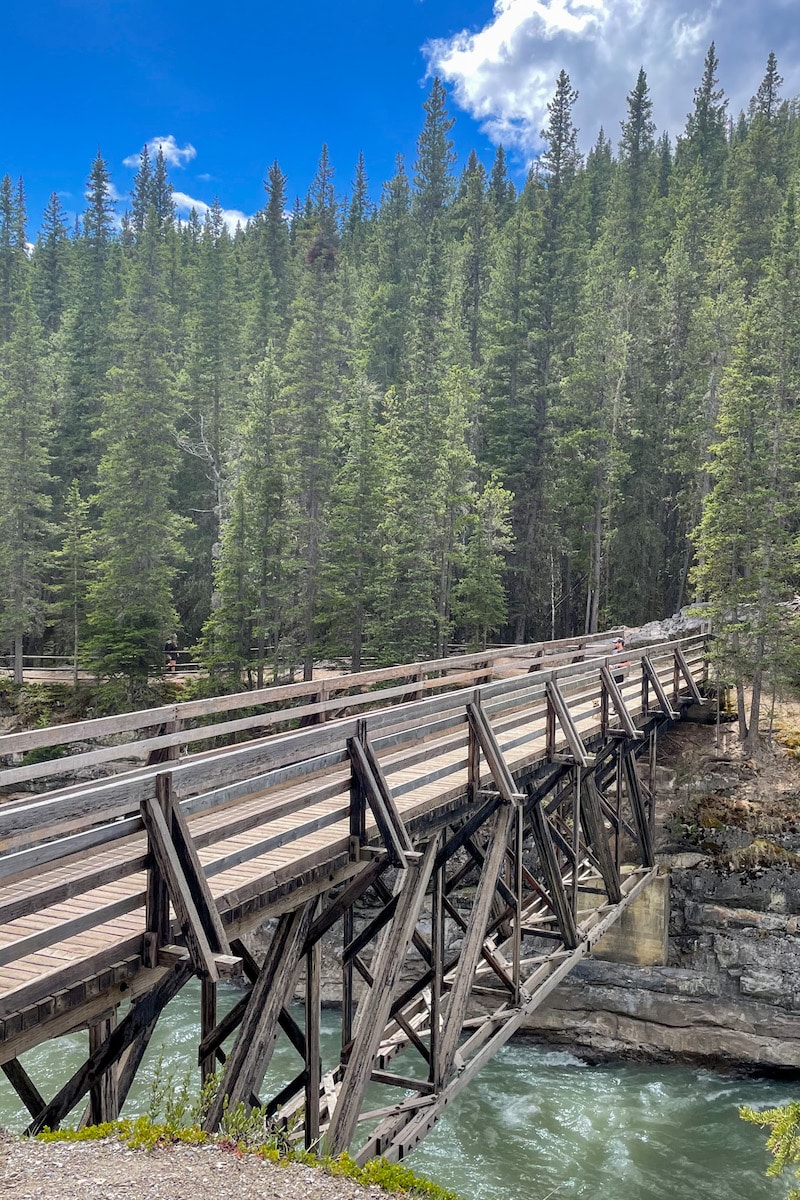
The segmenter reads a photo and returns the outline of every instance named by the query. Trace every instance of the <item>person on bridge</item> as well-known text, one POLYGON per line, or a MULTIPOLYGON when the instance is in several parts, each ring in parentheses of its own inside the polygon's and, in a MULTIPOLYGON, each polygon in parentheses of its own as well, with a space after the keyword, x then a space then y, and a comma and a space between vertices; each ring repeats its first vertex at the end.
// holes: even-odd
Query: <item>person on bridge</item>
MULTIPOLYGON (((625 677, 623 668, 630 664, 624 662, 615 665, 613 671, 613 677, 615 682, 619 684, 623 682, 625 677)), ((615 641, 613 647, 612 654, 619 655, 624 652, 625 644, 623 637, 618 637, 615 641)))
POLYGON ((178 652, 177 635, 173 634, 171 638, 166 643, 164 647, 165 659, 166 660, 165 667, 167 672, 175 672, 177 666, 178 656, 178 652))

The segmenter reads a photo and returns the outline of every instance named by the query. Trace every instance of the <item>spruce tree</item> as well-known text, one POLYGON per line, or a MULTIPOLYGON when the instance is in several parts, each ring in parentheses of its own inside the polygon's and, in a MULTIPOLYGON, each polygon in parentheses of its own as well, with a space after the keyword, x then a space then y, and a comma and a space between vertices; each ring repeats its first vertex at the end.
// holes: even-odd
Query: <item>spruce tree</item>
POLYGON ((51 500, 49 475, 52 398, 48 393, 42 332, 28 288, 14 311, 14 329, 7 343, 0 350, 0 443, 3 447, 3 468, 0 479, 0 636, 13 649, 15 682, 22 684, 24 638, 41 633, 45 616, 43 592, 51 500))
POLYGON ((424 232, 434 219, 442 216, 454 193, 452 169, 457 159, 449 135, 455 121, 447 115, 445 88, 437 76, 433 81, 429 95, 424 104, 425 121, 417 143, 417 157, 414 167, 414 209, 424 232))
POLYGON ((163 640, 178 627, 171 593, 180 552, 181 523, 172 510, 173 487, 177 456, 175 428, 175 388, 171 360, 170 314, 167 306, 158 233, 146 223, 140 250, 131 266, 125 297, 114 325, 114 364, 109 373, 100 436, 104 452, 99 466, 96 502, 98 510, 97 562, 88 597, 88 654, 96 673, 112 682, 112 692, 133 707, 147 694, 148 675, 163 670, 163 640))

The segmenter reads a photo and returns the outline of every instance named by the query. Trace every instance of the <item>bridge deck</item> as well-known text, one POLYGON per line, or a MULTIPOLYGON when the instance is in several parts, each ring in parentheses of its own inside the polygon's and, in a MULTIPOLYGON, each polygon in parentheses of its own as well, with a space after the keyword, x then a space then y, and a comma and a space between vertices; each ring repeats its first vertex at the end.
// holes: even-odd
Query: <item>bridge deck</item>
MULTIPOLYGON (((69 989, 79 985, 80 995, 106 990, 134 977, 141 967, 142 936, 145 928, 146 838, 137 812, 141 795, 152 793, 156 771, 170 770, 210 887, 230 937, 297 903, 298 888, 324 888, 348 874, 350 768, 344 745, 356 722, 344 718, 322 727, 272 737, 211 755, 202 755, 0 807, 0 929, 0 1062, 15 1054, 23 1030, 28 1044, 47 1036, 50 1022, 70 1009, 69 989)), ((466 799, 468 738, 465 705, 471 689, 373 712, 367 717, 370 735, 403 821, 412 832, 447 822, 466 799)), ((482 702, 510 769, 517 774, 547 758, 545 681, 556 679, 585 743, 601 734, 599 666, 612 660, 604 658, 481 685, 482 702)), ((642 714, 640 652, 626 653, 627 678, 621 689, 631 716, 642 714)), ((676 677, 672 645, 648 650, 664 689, 672 694, 676 677)), ((693 677, 700 679, 705 662, 700 638, 683 644, 693 677)), ((488 770, 482 759, 480 776, 488 782, 488 770)), ((375 838, 378 829, 368 821, 368 834, 375 838)))

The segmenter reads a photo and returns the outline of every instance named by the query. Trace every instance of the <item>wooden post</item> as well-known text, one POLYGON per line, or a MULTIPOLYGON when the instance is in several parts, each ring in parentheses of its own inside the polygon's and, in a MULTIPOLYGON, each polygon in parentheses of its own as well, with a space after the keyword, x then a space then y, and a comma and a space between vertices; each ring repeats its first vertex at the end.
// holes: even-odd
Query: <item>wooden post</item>
POLYGON ((419 915, 435 857, 436 839, 432 839, 423 855, 410 861, 399 882, 397 911, 371 964, 372 985, 359 1007, 352 1050, 344 1073, 339 1099, 328 1128, 328 1150, 335 1155, 346 1150, 354 1134, 363 1098, 373 1069, 375 1054, 382 1037, 394 993, 400 978, 402 967, 419 915))
POLYGON ((219 1089, 210 1107, 204 1126, 207 1132, 214 1132, 221 1121, 227 1096, 230 1108, 235 1109, 240 1102, 249 1107, 253 1095, 258 1092, 273 1051, 283 1007, 291 991, 299 969, 300 957, 317 903, 315 898, 293 911, 280 917, 266 957, 248 998, 248 1003, 236 1041, 227 1060, 219 1089))
POLYGON ((516 809, 516 815, 514 835, 514 868, 513 889, 516 902, 515 906, 513 932, 513 966, 514 1004, 518 1005, 522 999, 520 991, 522 982, 521 969, 522 926, 523 870, 524 832, 524 808, 520 804, 516 809))
MULTIPOLYGON (((96 1125, 116 1120, 119 1114, 119 1107, 117 1087, 117 1071, 116 1064, 112 1063, 103 1072, 90 1090, 90 1123, 96 1125)), ((102 1019, 89 1025, 89 1055, 94 1056, 105 1043, 117 1025, 117 1011, 115 1007, 102 1019)))
POLYGON ((654 725, 651 731, 649 741, 648 782, 648 788, 650 795, 650 809, 649 816, 650 820, 651 838, 655 841, 656 792, 657 780, 657 741, 658 737, 657 726, 654 725))
MULTIPOLYGON (((440 1053, 444 965, 446 951, 445 940, 445 911, 444 898, 446 879, 446 871, 444 862, 439 863, 438 858, 434 869, 431 905, 431 941, 433 964, 433 975, 431 987, 430 1023, 431 1022, 429 1079, 436 1092, 441 1088, 440 1053)), ((437 840, 437 857, 446 843, 447 831, 446 827, 440 831, 437 840)))
POLYGON ((572 899, 572 909, 576 927, 578 923, 578 881, 580 854, 581 808, 581 796, 582 770, 580 766, 576 764, 574 771, 572 794, 573 794, 573 838, 572 842, 573 856, 572 899))
MULTIPOLYGON (((468 794, 470 803, 475 804, 478 799, 480 784, 480 744, 473 724, 469 722, 469 731, 467 772, 468 778, 468 794)), ((472 696, 472 703, 476 708, 480 708, 481 700, 481 694, 479 689, 475 689, 472 696)))
MULTIPOLYGON (((148 866, 146 896, 146 929, 143 942, 143 961, 145 966, 153 968, 158 965, 158 953, 161 947, 170 941, 169 897, 167 881, 161 867, 153 845, 149 842, 148 851, 148 866)), ((163 773, 155 776, 156 800, 165 819, 168 815, 171 796, 171 774, 163 773)))
MULTIPOLYGON (((203 978, 201 982, 201 1041, 211 1034, 216 1027, 217 1021, 217 991, 216 982, 203 978)), ((205 1085, 216 1068, 216 1052, 212 1052, 200 1061, 201 1085, 205 1085)))
POLYGON ((309 1150, 316 1147, 320 1134, 320 1115, 319 1102, 322 1073, 320 1040, 321 1010, 321 940, 316 940, 306 954, 305 1052, 306 1071, 305 1086, 305 1148, 309 1150))
MULTIPOLYGON (((367 802, 364 790, 354 770, 351 769, 350 794, 350 834, 349 845, 350 859, 356 862, 360 857, 360 848, 366 841, 366 810, 367 802)), ((366 741, 367 735, 367 722, 365 718, 360 718, 356 724, 356 740, 362 743, 366 741)))

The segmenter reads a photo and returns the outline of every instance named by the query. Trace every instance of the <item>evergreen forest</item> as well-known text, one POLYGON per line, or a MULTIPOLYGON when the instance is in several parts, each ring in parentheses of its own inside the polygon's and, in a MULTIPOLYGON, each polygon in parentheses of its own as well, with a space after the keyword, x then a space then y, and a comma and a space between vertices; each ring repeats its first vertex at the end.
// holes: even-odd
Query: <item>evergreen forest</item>
POLYGON ((292 202, 278 161, 267 170, 264 206, 245 226, 229 231, 219 205, 178 222, 164 156, 143 151, 126 212, 119 212, 107 164, 99 152, 88 174, 85 211, 71 228, 55 193, 34 236, 26 227, 24 183, 5 176, 0 187, 0 645, 20 672, 23 654, 60 654, 124 688, 120 703, 136 704, 164 665, 164 641, 174 633, 220 687, 269 681, 331 657, 357 667, 443 655, 449 646, 555 637, 664 616, 700 597, 726 626, 726 648, 740 679, 760 680, 761 663, 778 662, 798 563, 798 387, 800 383, 800 101, 785 97, 774 54, 746 111, 730 112, 712 43, 679 138, 659 134, 644 70, 634 79, 621 129, 604 131, 583 155, 574 123, 575 85, 562 71, 549 106, 542 155, 515 188, 501 146, 489 171, 474 154, 457 170, 445 89, 434 79, 424 107, 414 163, 401 161, 378 195, 362 157, 342 186, 324 145, 308 195, 292 202))

